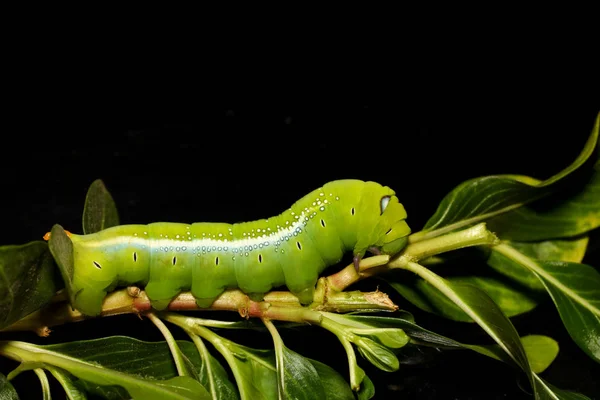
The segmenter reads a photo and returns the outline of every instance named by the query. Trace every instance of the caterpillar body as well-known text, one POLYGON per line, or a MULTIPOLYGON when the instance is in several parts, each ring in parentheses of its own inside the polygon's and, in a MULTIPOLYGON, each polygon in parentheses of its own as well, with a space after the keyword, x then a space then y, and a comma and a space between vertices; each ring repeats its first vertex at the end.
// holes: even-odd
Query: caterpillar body
POLYGON ((72 234, 74 270, 72 284, 75 295, 73 307, 87 315, 99 315, 104 297, 118 286, 136 285, 144 288, 155 309, 162 310, 182 291, 191 291, 199 307, 206 308, 226 289, 237 288, 251 296, 260 298, 273 288, 285 286, 305 304, 312 302, 317 279, 324 269, 340 261, 346 252, 352 250, 356 260, 362 258, 368 249, 385 254, 395 254, 403 248, 411 231, 406 221, 407 213, 392 189, 374 182, 348 179, 330 182, 304 196, 283 213, 271 218, 239 223, 196 223, 192 224, 161 222, 144 225, 120 225, 91 234, 80 235, 72 234))

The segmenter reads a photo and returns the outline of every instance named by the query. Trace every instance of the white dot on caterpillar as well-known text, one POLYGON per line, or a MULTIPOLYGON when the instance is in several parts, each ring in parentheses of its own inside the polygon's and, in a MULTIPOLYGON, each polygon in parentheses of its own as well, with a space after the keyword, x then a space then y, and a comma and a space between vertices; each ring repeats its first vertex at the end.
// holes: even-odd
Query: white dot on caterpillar
POLYGON ((319 196, 324 196, 324 193, 321 192, 320 194, 319 192, 319 196))
POLYGON ((337 195, 335 199, 338 200, 340 199, 337 195))
POLYGON ((320 209, 320 211, 325 211, 325 207, 323 206, 321 206, 320 209))
POLYGON ((316 202, 314 202, 313 201, 312 206, 316 206, 316 202))
POLYGON ((180 235, 176 235, 177 240, 179 237, 180 239, 180 235))
POLYGON ((222 233, 219 233, 218 236, 221 237, 223 236, 222 233))
POLYGON ((247 252, 243 255, 248 256, 250 254, 247 252))

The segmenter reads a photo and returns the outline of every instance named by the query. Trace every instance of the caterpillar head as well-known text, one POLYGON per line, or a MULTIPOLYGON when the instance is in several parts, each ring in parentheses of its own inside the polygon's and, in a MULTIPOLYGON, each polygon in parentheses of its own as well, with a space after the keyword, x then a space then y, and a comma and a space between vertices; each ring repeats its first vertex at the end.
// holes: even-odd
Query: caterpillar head
POLYGON ((411 230, 406 221, 407 213, 393 190, 386 186, 382 186, 373 182, 366 182, 361 198, 360 213, 363 215, 357 215, 360 219, 358 224, 357 241, 354 254, 362 257, 368 249, 374 248, 382 254, 394 255, 406 246, 411 230))

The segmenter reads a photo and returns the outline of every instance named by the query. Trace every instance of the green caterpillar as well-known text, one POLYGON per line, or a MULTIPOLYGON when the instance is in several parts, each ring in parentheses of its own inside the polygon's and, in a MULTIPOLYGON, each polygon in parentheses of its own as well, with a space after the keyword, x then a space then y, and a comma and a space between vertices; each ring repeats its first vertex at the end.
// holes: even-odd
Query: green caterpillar
POLYGON ((82 235, 72 234, 74 269, 72 283, 75 295, 73 307, 87 315, 99 315, 104 297, 118 286, 136 285, 144 288, 155 309, 162 310, 182 291, 191 291, 199 307, 206 308, 226 289, 237 288, 257 299, 274 288, 285 285, 304 304, 311 303, 319 274, 327 267, 339 262, 347 251, 352 250, 356 267, 367 250, 376 253, 395 254, 403 248, 411 231, 405 220, 408 215, 391 188, 376 183, 350 179, 332 181, 306 195, 281 214, 271 218, 233 224, 223 223, 153 223, 146 225, 124 225, 112 227, 93 234, 82 235))

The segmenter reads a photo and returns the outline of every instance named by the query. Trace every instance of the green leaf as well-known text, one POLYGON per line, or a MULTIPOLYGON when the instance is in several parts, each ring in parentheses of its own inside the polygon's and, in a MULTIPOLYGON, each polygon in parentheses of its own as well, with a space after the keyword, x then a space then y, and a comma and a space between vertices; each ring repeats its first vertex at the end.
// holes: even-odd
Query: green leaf
POLYGON ((370 379, 367 375, 365 375, 361 384, 361 386, 357 394, 357 396, 358 400, 368 400, 374 397, 375 395, 375 387, 370 379))
MULTIPOLYGON (((501 309, 509 317, 517 315, 530 311, 536 307, 539 302, 539 296, 523 290, 523 288, 499 276, 493 276, 486 271, 487 276, 452 276, 444 278, 449 282, 462 285, 466 284, 475 286, 484 291, 501 309)), ((464 311, 430 284, 419 277, 398 278, 399 274, 388 274, 386 282, 402 296, 421 309, 456 321, 467 322, 473 322, 472 318, 467 315, 464 311)), ((523 270, 519 267, 518 271, 523 270)))
POLYGON ((559 343, 550 337, 542 335, 529 335, 520 338, 530 363, 531 368, 534 373, 541 373, 549 367, 555 359, 559 351, 559 343))
MULTIPOLYGON (((190 335, 201 359, 201 363, 198 374, 200 381, 203 385, 211 394, 214 399, 239 399, 239 395, 235 387, 229 379, 227 372, 223 367, 210 353, 204 344, 201 338, 194 334, 190 335)), ((188 351, 187 356, 190 357, 191 355, 188 351)))
POLYGON ((491 249, 513 260, 537 275, 550 295, 568 332, 577 345, 596 361, 600 363, 600 274, 590 265, 558 261, 545 261, 532 259, 503 243, 491 249))
MULTIPOLYGON (((108 338, 86 341, 73 342, 57 346, 64 354, 113 369, 142 377, 149 377, 162 380, 176 377, 179 373, 173 361, 167 342, 146 342, 123 336, 114 336, 108 338), (127 354, 127 360, 123 359, 122 354, 127 354)), ((205 388, 212 387, 211 393, 215 399, 233 399, 238 398, 237 391, 234 385, 228 378, 227 372, 210 353, 199 354, 197 347, 189 341, 177 341, 178 346, 183 355, 184 361, 199 379, 205 388)), ((95 393, 105 398, 128 398, 127 393, 120 387, 101 386, 86 382, 77 382, 88 391, 95 393)))
POLYGON ((275 356, 273 350, 264 350, 254 349, 240 345, 225 339, 221 338, 222 344, 227 350, 222 352, 223 348, 217 348, 226 359, 234 375, 242 399, 276 399, 278 396, 278 387, 276 369, 275 356))
POLYGON ((36 241, 22 245, 0 246, 0 329, 4 328, 48 304, 51 299, 60 288, 58 281, 55 276, 55 269, 54 262, 45 242, 36 241))
POLYGON ((509 212, 550 194, 556 190, 562 181, 582 166, 595 151, 598 137, 598 119, 582 151, 572 164, 547 180, 541 182, 533 178, 513 175, 500 175, 480 177, 465 181, 455 188, 443 198, 436 211, 425 225, 423 231, 415 233, 409 239, 414 242, 429 237, 433 237, 509 212))
POLYGON ((310 362, 299 354, 287 348, 284 344, 275 326, 271 320, 263 319, 263 322, 271 334, 274 344, 274 348, 276 360, 276 367, 278 378, 278 388, 279 398, 301 399, 322 398, 325 396, 324 390, 316 370, 310 362))
POLYGON ((74 270, 73 249, 73 244, 62 226, 55 224, 52 228, 48 244, 49 249, 58 266, 68 294, 70 303, 74 305, 75 295, 72 284, 74 270))
MULTIPOLYGON (((507 244, 531 258, 543 260, 555 260, 577 262, 581 262, 585 254, 589 240, 588 235, 574 238, 549 240, 538 242, 507 242, 507 244)), ((490 251, 487 260, 488 265, 501 274, 536 292, 545 291, 545 287, 535 274, 525 268, 519 263, 505 256, 498 252, 490 251)))
POLYGON ((7 380, 6 376, 0 373, 0 400, 19 400, 19 396, 11 383, 7 380))
POLYGON ((82 220, 83 230, 84 234, 89 234, 97 232, 107 228, 119 225, 119 218, 117 209, 114 200, 106 188, 102 180, 98 179, 93 182, 89 188, 86 196, 82 220))
POLYGON ((553 260, 566 261, 580 263, 585 256, 589 239, 587 235, 577 237, 564 239, 558 239, 535 242, 523 242, 509 241, 508 244, 529 257, 544 260, 553 260))
POLYGON ((559 389, 552 385, 547 382, 535 374, 533 374, 536 397, 536 400, 590 400, 590 398, 584 395, 575 392, 567 391, 559 389))
MULTIPOLYGON (((416 324, 411 319, 357 315, 341 315, 323 312, 325 316, 343 324, 362 328, 367 327, 395 328, 407 333, 413 342, 420 345, 426 345, 444 349, 466 349, 475 351, 483 355, 512 364, 512 360, 497 344, 485 345, 477 345, 465 344, 428 330, 416 324)), ((554 360, 558 353, 558 345, 554 339, 540 335, 521 336, 521 342, 534 372, 542 372, 554 360)))
POLYGON ((510 321, 488 295, 474 286, 453 283, 446 280, 416 263, 410 262, 405 268, 415 273, 433 285, 457 305, 475 321, 506 353, 514 362, 518 366, 525 372, 533 386, 532 373, 527 356, 520 341, 519 335, 510 321))
MULTIPOLYGON (((118 344, 123 342, 122 337, 115 341, 103 339, 43 346, 16 341, 6 341, 0 342, 0 354, 24 363, 42 363, 64 369, 79 379, 100 386, 121 386, 134 398, 162 400, 166 397, 176 399, 209 399, 210 395, 199 382, 191 378, 178 376, 168 379, 150 379, 146 370, 156 368, 147 361, 154 353, 144 358, 143 362, 139 364, 139 354, 135 354, 131 349, 123 350, 118 344), (143 375, 121 372, 117 368, 111 369, 98 362, 84 359, 89 358, 96 358, 112 360, 121 369, 131 366, 138 361, 137 368, 143 375), (114 347, 111 352, 110 346, 115 344, 122 349, 116 353, 114 347), (81 358, 74 357, 73 353, 78 354, 81 358), (91 342, 95 342, 99 346, 94 346, 91 342), (122 354, 128 354, 125 360, 122 354)), ((166 362, 173 365, 170 355, 158 360, 158 364, 166 362)), ((125 341, 133 341, 128 337, 125 341)))
POLYGON ((309 360, 297 353, 283 346, 282 351, 283 389, 282 393, 283 398, 296 399, 311 399, 318 398, 320 399, 325 397, 325 392, 319 376, 313 365, 309 360))
POLYGON ((72 375, 62 369, 51 366, 46 365, 44 368, 48 370, 57 380, 61 385, 65 391, 66 395, 69 400, 83 400, 87 399, 87 394, 83 391, 73 382, 72 375))
POLYGON ((345 379, 336 371, 324 363, 312 359, 306 358, 314 367, 320 379, 323 383, 324 395, 324 400, 354 400, 354 395, 345 379))
MULTIPOLYGON (((591 174, 584 182, 580 183, 574 188, 569 188, 557 199, 551 198, 525 206, 494 218, 488 222, 488 227, 503 238, 518 241, 536 241, 554 238, 569 237, 580 235, 600 226, 600 151, 598 151, 597 158, 591 174)), ((600 126, 600 113, 596 120, 591 136, 597 137, 600 126)))

